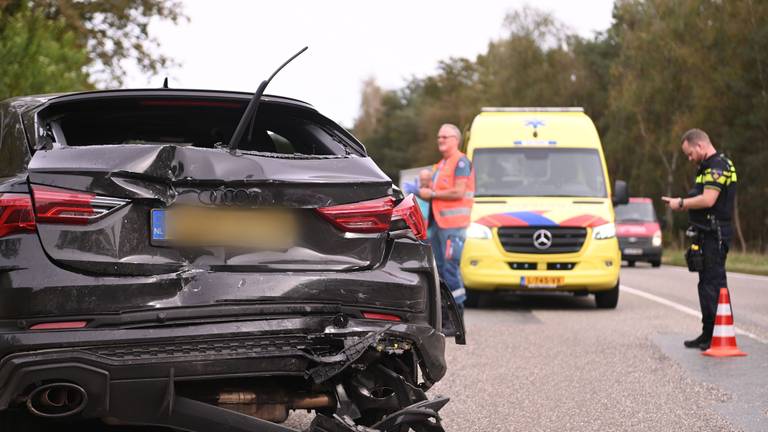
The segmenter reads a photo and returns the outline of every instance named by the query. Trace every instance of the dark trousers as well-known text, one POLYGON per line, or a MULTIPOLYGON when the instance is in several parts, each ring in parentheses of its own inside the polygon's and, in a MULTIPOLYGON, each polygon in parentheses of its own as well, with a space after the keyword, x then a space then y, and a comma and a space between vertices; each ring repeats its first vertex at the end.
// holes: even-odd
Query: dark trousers
POLYGON ((725 266, 727 255, 729 248, 729 238, 724 238, 721 245, 715 233, 704 233, 700 235, 699 240, 703 255, 704 262, 703 269, 699 274, 698 292, 701 311, 702 313, 702 328, 705 335, 711 337, 714 326, 715 319, 720 288, 727 287, 726 272, 725 266))

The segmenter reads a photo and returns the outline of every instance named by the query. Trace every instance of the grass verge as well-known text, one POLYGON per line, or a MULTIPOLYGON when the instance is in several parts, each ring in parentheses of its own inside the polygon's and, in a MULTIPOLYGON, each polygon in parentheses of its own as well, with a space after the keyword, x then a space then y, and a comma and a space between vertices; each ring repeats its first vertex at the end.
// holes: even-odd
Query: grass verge
MULTIPOLYGON (((726 262, 726 267, 727 271, 760 275, 768 275, 768 255, 753 253, 746 253, 744 254, 730 250, 726 262)), ((662 262, 667 265, 673 265, 687 267, 683 255, 683 250, 666 246, 663 253, 662 262)))

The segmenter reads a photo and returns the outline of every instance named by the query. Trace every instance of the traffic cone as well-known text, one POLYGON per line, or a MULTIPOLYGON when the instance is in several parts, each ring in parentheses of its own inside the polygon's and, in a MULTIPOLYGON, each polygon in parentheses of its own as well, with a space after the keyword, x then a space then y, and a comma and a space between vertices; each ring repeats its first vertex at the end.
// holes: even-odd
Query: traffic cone
POLYGON ((734 326, 729 297, 729 293, 727 288, 721 288, 719 296, 715 322, 710 348, 701 354, 716 357, 746 356, 747 354, 739 350, 737 346, 734 326))

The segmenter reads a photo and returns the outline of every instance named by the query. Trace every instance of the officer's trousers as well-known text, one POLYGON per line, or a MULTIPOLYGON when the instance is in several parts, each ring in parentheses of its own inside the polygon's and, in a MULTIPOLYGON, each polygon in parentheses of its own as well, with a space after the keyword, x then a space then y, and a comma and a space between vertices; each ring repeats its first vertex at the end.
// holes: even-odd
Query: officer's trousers
POLYGON ((711 337, 713 331, 720 288, 727 287, 726 272, 725 266, 727 255, 729 248, 729 239, 725 238, 720 243, 716 233, 700 233, 699 240, 702 250, 704 263, 703 270, 699 272, 698 294, 702 316, 702 331, 705 336, 711 337))

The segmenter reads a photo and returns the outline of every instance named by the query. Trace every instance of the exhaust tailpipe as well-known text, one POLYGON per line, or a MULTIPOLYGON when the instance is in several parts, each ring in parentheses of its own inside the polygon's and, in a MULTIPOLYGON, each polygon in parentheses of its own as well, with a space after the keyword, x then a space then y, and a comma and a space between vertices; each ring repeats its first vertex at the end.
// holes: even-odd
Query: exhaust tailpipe
POLYGON ((38 387, 31 392, 26 403, 28 410, 35 415, 46 418, 58 418, 70 416, 80 412, 87 406, 88 398, 86 391, 81 387, 75 384, 62 382, 63 383, 52 383, 38 387))

